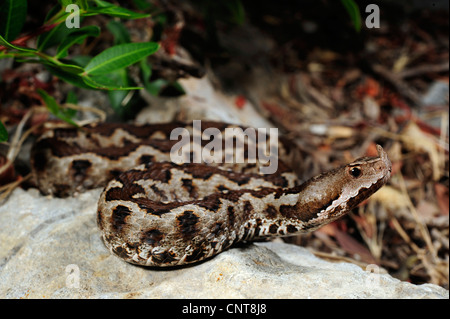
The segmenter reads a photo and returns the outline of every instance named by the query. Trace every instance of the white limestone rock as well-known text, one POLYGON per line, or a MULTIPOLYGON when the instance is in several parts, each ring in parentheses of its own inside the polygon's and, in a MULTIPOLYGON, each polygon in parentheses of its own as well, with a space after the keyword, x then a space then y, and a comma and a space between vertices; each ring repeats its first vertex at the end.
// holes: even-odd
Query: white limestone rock
POLYGON ((363 270, 355 265, 344 263, 332 263, 319 259, 302 247, 281 243, 258 243, 245 245, 225 251, 212 259, 197 265, 173 270, 157 270, 134 266, 110 254, 101 241, 96 224, 97 201, 101 190, 97 189, 69 198, 64 199, 41 196, 36 189, 27 190, 16 189, 10 197, 0 208, 0 298, 449 298, 448 291, 436 285, 428 284, 419 286, 397 280, 386 274, 380 275, 363 270))

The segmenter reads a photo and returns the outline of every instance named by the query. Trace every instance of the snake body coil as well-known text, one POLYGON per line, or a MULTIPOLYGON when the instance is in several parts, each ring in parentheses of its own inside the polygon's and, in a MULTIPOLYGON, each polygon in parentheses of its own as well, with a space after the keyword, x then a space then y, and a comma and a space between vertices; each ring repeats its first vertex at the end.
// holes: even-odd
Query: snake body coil
MULTIPOLYGON (((390 176, 391 164, 382 147, 377 145, 378 157, 362 158, 340 168, 329 171, 300 184, 295 175, 281 160, 276 174, 264 175, 257 173, 258 164, 229 165, 224 168, 192 163, 178 164, 170 162, 169 153, 175 142, 167 139, 168 133, 181 124, 167 124, 140 126, 104 124, 87 126, 82 129, 57 129, 46 132, 36 143, 32 157, 33 170, 39 187, 43 193, 67 196, 77 191, 106 185, 98 203, 97 222, 105 244, 112 252, 128 262, 141 265, 160 267, 182 265, 197 262, 217 254, 238 242, 269 236, 287 236, 314 230, 342 216, 371 195, 386 183, 390 176)), ((284 161, 295 161, 294 148, 285 141, 280 141, 279 154, 284 161)), ((202 122, 202 129, 214 127, 220 132, 231 125, 222 123, 202 122)))

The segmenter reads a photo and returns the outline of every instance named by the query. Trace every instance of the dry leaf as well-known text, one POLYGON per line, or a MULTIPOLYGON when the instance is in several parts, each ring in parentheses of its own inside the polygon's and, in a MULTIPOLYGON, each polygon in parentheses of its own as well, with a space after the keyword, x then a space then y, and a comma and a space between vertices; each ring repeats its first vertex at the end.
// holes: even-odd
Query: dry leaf
POLYGON ((367 248, 358 242, 352 237, 346 233, 336 229, 334 235, 340 246, 343 249, 347 252, 353 255, 358 255, 361 259, 363 261, 369 264, 377 263, 375 259, 367 248))
POLYGON ((436 142, 431 136, 423 132, 414 122, 410 122, 403 131, 401 136, 406 148, 411 151, 418 152, 424 152, 428 154, 430 159, 433 171, 433 180, 438 181, 443 173, 444 163, 442 158, 439 154, 436 142))
POLYGON ((380 202, 387 209, 392 212, 395 212, 404 209, 408 209, 409 201, 408 197, 402 192, 390 186, 386 185, 371 196, 370 200, 380 202))
POLYGON ((441 214, 444 215, 448 215, 449 213, 449 189, 443 185, 436 182, 435 187, 435 191, 437 199, 437 202, 440 208, 441 214))

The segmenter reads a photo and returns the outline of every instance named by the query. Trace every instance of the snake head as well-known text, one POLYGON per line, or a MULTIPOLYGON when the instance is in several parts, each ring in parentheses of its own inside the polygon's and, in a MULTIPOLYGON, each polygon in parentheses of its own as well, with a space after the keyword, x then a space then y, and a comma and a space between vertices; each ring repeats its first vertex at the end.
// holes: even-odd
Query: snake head
POLYGON ((338 183, 340 189, 340 193, 337 199, 332 203, 328 209, 329 216, 338 215, 340 216, 344 213, 352 209, 368 198, 384 185, 390 179, 392 164, 383 148, 377 144, 378 157, 366 157, 355 161, 345 166, 338 175, 342 177, 342 183, 338 183))
POLYGON ((346 179, 353 190, 363 187, 369 186, 376 184, 380 181, 384 183, 390 178, 391 170, 392 165, 386 153, 380 145, 377 145, 378 157, 367 157, 361 158, 347 165, 347 174, 346 179))
POLYGON ((325 173, 313 178, 302 185, 299 198, 297 204, 299 214, 298 218, 308 224, 313 228, 317 228, 326 224, 342 216, 372 195, 387 182, 390 177, 391 171, 391 163, 386 153, 381 146, 377 145, 378 157, 366 157, 358 159, 344 166, 325 173))

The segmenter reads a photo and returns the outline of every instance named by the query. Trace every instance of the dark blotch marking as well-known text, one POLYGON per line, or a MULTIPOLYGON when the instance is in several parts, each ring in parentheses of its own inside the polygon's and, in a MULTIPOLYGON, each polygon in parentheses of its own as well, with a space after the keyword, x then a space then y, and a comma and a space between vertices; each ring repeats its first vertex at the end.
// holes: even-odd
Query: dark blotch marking
POLYGON ((205 175, 204 173, 203 176, 199 176, 196 178, 200 178, 206 181, 207 180, 214 174, 212 171, 205 171, 205 175))
POLYGON ((45 170, 47 163, 48 162, 46 154, 44 150, 39 150, 36 146, 33 150, 31 158, 32 160, 32 164, 35 169, 37 172, 41 172, 45 170))
POLYGON ((258 190, 244 190, 247 192, 251 193, 252 195, 253 196, 257 198, 262 198, 267 196, 270 194, 274 193, 275 198, 277 198, 280 196, 277 197, 278 193, 281 193, 280 197, 282 195, 283 191, 282 189, 262 188, 258 190))
POLYGON ((148 155, 144 154, 145 155, 140 156, 139 161, 140 164, 144 164, 148 163, 153 162, 154 158, 152 155, 148 155))
POLYGON ((58 197, 63 197, 68 196, 71 194, 72 190, 72 185, 57 183, 58 184, 54 184, 54 190, 55 190, 54 194, 58 197))
POLYGON ((281 205, 280 208, 280 212, 284 217, 291 218, 298 218, 298 212, 297 205, 292 205, 294 206, 288 205, 281 205))
POLYGON ((112 179, 117 177, 124 172, 121 170, 113 169, 109 171, 110 179, 112 179))
POLYGON ((184 189, 188 192, 190 197, 194 199, 198 197, 198 195, 196 187, 192 184, 192 180, 190 179, 182 179, 182 185, 184 189))
POLYGON ((113 160, 117 160, 124 156, 128 156, 131 153, 137 150, 140 146, 141 145, 137 143, 133 143, 131 144, 127 144, 122 147, 113 146, 109 147, 106 147, 95 149, 95 153, 100 156, 113 160))
POLYGON ((206 197, 201 201, 200 200, 197 204, 201 207, 205 208, 211 211, 217 211, 220 207, 221 203, 220 199, 219 194, 213 194, 206 197))
POLYGON ((166 179, 162 180, 162 182, 167 183, 171 180, 172 176, 172 174, 170 170, 166 170, 165 173, 165 178, 166 179))
POLYGON ((274 234, 276 234, 278 229, 278 226, 275 224, 271 224, 269 228, 269 233, 274 234))
POLYGON ((217 191, 221 193, 225 191, 229 191, 229 189, 223 185, 220 185, 216 187, 217 191))
POLYGON ((157 246, 159 243, 164 237, 164 235, 160 230, 156 229, 150 229, 143 233, 141 237, 142 242, 153 246, 157 246))
POLYGON ((105 197, 106 201, 119 200, 132 200, 132 196, 135 194, 140 193, 145 193, 145 191, 140 185, 132 183, 126 183, 124 187, 115 187, 111 188, 106 192, 105 197))
POLYGON ((234 225, 235 221, 235 211, 233 207, 232 206, 228 206, 227 210, 228 214, 228 220, 230 225, 234 225))
POLYGON ((242 176, 242 178, 238 180, 237 181, 238 185, 240 185, 240 186, 244 184, 247 184, 249 182, 250 178, 250 176, 242 176))
POLYGON ((246 217, 251 215, 253 213, 254 209, 254 208, 250 202, 249 201, 245 201, 243 209, 243 212, 246 217))
POLYGON ((173 166, 169 163, 145 163, 147 170, 142 171, 136 170, 131 170, 126 173, 132 177, 134 175, 138 176, 133 179, 143 179, 145 180, 150 179, 159 181, 163 183, 168 183, 172 177, 172 174, 170 170, 173 166))
POLYGON ((292 225, 288 225, 286 228, 288 233, 295 233, 297 232, 297 228, 296 227, 292 225))
POLYGON ((114 229, 119 233, 126 222, 126 218, 131 214, 131 212, 128 207, 122 205, 118 205, 113 209, 111 217, 111 224, 114 229))
MULTIPOLYGON (((210 166, 206 166, 202 164, 190 163, 186 163, 179 166, 182 170, 191 175, 197 179, 208 180, 211 176, 216 175, 221 175, 234 182, 241 186, 248 183, 251 178, 261 179, 261 175, 252 173, 244 174, 236 174, 236 172, 232 171, 223 170, 216 167, 210 166)), ((269 181, 278 186, 283 187, 287 185, 287 182, 285 178, 276 174, 266 175, 263 180, 269 181)))
POLYGON ((177 217, 177 218, 179 229, 184 238, 189 239, 193 238, 196 234, 198 230, 197 228, 197 224, 199 220, 199 217, 192 211, 187 210, 177 217))
POLYGON ((88 171, 92 164, 89 160, 74 160, 71 165, 71 169, 75 178, 82 178, 86 177, 88 171))
POLYGON ((266 209, 265 212, 266 213, 268 218, 272 218, 272 219, 276 217, 278 215, 278 211, 276 209, 273 205, 268 204, 266 209))
POLYGON ((33 157, 40 156, 39 161, 43 161, 47 162, 48 150, 53 155, 57 157, 61 157, 79 154, 85 152, 85 149, 81 148, 78 144, 74 142, 69 144, 69 143, 58 139, 54 137, 52 138, 45 138, 39 141, 34 145, 33 150, 33 157))
POLYGON ((156 202, 142 198, 137 198, 139 199, 134 200, 138 205, 141 209, 145 210, 148 213, 154 215, 160 216, 164 214, 169 213, 173 207, 168 205, 162 204, 160 204, 156 202))

